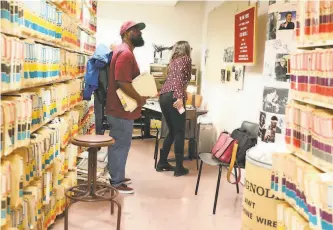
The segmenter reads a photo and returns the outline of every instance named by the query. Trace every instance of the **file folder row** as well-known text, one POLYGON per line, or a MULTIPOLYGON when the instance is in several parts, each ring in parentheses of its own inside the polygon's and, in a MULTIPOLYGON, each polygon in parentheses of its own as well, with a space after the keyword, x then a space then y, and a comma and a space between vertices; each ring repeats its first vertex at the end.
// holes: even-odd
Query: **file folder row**
POLYGON ((278 224, 277 225, 277 229, 280 230, 294 229, 301 230, 309 230, 311 229, 307 220, 305 219, 289 205, 285 202, 281 202, 281 203, 277 205, 277 211, 278 215, 277 220, 278 224))
POLYGON ((31 89, 8 96, 2 96, 1 111, 1 117, 2 121, 1 126, 1 133, 2 135, 0 149, 0 157, 9 155, 13 150, 19 147, 25 146, 29 143, 31 130, 37 130, 41 125, 46 123, 57 116, 64 113, 79 103, 82 99, 81 95, 82 89, 83 79, 75 79, 67 83, 63 83, 52 86, 31 89))
POLYGON ((312 166, 290 154, 273 154, 271 186, 273 193, 277 198, 286 200, 290 205, 308 221, 311 229, 325 230, 333 228, 333 211, 332 207, 333 197, 333 173, 322 173, 312 166))
POLYGON ((1 77, 2 93, 11 90, 16 90, 36 84, 52 82, 64 79, 77 78, 83 76, 86 70, 86 63, 88 59, 88 56, 61 49, 34 43, 34 42, 26 40, 20 40, 17 38, 6 36, 1 33, 1 50, 2 48, 1 57, 1 77))
MULTIPOLYGON (((57 6, 44 0, 38 1, 33 1, 25 0, 21 1, 17 0, 5 0, 1 2, 1 25, 2 31, 8 33, 20 36, 24 34, 34 37, 53 42, 58 43, 66 47, 77 49, 84 46, 84 44, 80 44, 80 34, 79 26, 75 20, 70 16, 57 9, 57 6)), ((76 2, 78 2, 77 7, 82 11, 83 4, 79 1, 65 1, 76 6, 76 2)), ((93 36, 87 34, 88 38, 93 36)), ((80 12, 77 19, 80 19, 80 12)), ((93 24, 91 27, 96 27, 93 24)))
POLYGON ((8 37, 2 34, 1 35, 1 86, 1 90, 4 91, 10 89, 19 89, 23 78, 23 74, 24 52, 24 42, 16 38, 12 37, 8 37))
POLYGON ((304 51, 291 55, 291 88, 296 96, 303 98, 306 98, 330 104, 333 104, 333 49, 317 49, 310 51, 304 51))
MULTIPOLYGON (((42 217, 43 224, 45 228, 51 225, 54 221, 56 216, 62 212, 65 206, 64 190, 71 186, 76 185, 76 160, 78 153, 78 147, 70 144, 63 149, 61 149, 62 144, 67 135, 62 135, 61 125, 69 122, 65 120, 61 122, 60 127, 50 124, 41 128, 36 132, 31 135, 31 141, 30 145, 17 149, 11 154, 3 158, 1 162, 1 226, 5 226, 15 227, 21 229, 36 229, 37 222, 42 217)), ((70 112, 65 115, 70 116, 70 112)), ((67 125, 68 129, 72 128, 67 125)))
POLYGON ((319 109, 313 106, 299 103, 293 101, 286 106, 286 132, 285 139, 287 144, 293 149, 309 157, 312 156, 319 160, 325 164, 333 164, 333 112, 329 110, 319 109))
POLYGON ((80 46, 80 50, 83 51, 90 53, 94 52, 96 48, 96 38, 90 35, 86 32, 81 29, 79 29, 79 34, 80 46))
POLYGON ((315 43, 321 41, 333 40, 333 20, 332 16, 333 12, 333 6, 332 1, 328 0, 312 1, 314 0, 298 0, 298 7, 296 17, 296 38, 299 44, 304 44, 315 43))
POLYGON ((86 64, 89 58, 87 55, 80 54, 71 52, 61 49, 60 54, 60 70, 61 68, 60 78, 75 78, 79 77, 84 76, 86 69, 86 64))
MULTIPOLYGON (((91 9, 92 7, 87 4, 82 4, 81 14, 80 17, 82 24, 85 28, 87 28, 92 31, 96 32, 97 24, 97 17, 95 15, 91 14, 89 8, 91 9)), ((86 0, 85 2, 87 2, 86 0)))
POLYGON ((24 81, 23 85, 31 84, 35 83, 40 82, 54 81, 59 78, 60 72, 60 49, 40 44, 37 44, 33 42, 25 41, 24 44, 24 69, 23 67, 24 75, 24 81))
POLYGON ((18 95, 16 96, 2 96, 1 101, 1 133, 0 158, 8 155, 15 149, 23 146, 27 146, 30 141, 30 136, 33 112, 32 111, 32 99, 25 95, 18 95))

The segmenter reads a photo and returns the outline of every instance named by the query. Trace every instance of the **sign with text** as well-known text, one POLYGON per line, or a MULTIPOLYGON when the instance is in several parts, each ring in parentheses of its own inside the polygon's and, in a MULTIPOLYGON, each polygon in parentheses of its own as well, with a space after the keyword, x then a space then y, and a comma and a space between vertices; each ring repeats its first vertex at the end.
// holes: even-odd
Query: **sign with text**
POLYGON ((256 31, 257 9, 256 5, 255 5, 243 11, 236 14, 235 17, 235 25, 234 48, 234 62, 241 64, 255 64, 255 47, 256 31))

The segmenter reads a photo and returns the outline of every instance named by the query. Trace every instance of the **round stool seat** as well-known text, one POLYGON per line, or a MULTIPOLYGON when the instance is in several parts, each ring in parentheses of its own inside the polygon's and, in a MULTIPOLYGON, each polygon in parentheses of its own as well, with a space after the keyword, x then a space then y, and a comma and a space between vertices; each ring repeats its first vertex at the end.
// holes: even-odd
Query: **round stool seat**
POLYGON ((71 143, 77 146, 86 147, 104 147, 112 145, 115 142, 113 138, 109 136, 101 135, 76 135, 71 141, 71 143))

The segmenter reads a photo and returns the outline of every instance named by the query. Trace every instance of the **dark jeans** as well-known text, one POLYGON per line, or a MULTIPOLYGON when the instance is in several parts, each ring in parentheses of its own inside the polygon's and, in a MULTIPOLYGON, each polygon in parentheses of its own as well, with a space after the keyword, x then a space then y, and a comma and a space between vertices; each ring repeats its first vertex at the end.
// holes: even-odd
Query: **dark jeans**
MULTIPOLYGON (((171 92, 160 95, 159 101, 164 118, 168 127, 168 133, 164 141, 159 163, 163 164, 167 163, 167 159, 173 142, 175 143, 174 148, 176 159, 176 168, 181 169, 183 166, 184 152, 185 130, 186 117, 185 112, 183 114, 179 114, 178 110, 173 107, 173 103, 177 100, 173 98, 173 92, 171 92)), ((185 102, 184 105, 185 107, 185 102)))

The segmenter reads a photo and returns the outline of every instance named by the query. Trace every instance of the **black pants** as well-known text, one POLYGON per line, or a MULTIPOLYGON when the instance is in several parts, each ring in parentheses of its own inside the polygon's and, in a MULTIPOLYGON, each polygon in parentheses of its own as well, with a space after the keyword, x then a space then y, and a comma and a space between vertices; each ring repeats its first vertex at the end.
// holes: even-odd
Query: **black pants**
MULTIPOLYGON (((163 164, 167 163, 167 159, 173 142, 175 143, 174 148, 176 159, 176 168, 181 169, 183 166, 184 152, 185 130, 186 117, 185 112, 180 114, 177 109, 173 107, 173 103, 177 100, 173 98, 173 92, 171 92, 160 95, 159 101, 163 115, 165 119, 168 128, 168 132, 167 136, 164 141, 163 145, 163 149, 161 151, 160 161, 159 163, 163 164)), ((185 103, 184 104, 185 107, 185 103)))

